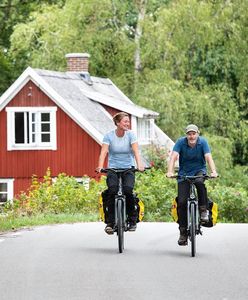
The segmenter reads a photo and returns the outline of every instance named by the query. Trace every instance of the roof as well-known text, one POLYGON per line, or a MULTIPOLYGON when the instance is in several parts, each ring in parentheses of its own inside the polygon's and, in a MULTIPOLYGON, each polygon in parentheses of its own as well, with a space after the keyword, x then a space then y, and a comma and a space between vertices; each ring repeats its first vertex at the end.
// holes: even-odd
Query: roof
POLYGON ((158 113, 136 105, 128 98, 114 85, 112 81, 106 78, 91 77, 92 85, 83 80, 79 73, 69 72, 59 72, 46 70, 36 69, 28 67, 0 98, 0 111, 5 107, 28 81, 31 80, 63 110, 82 128, 93 138, 100 144, 105 133, 115 128, 110 114, 102 107, 101 103, 141 118, 154 118, 158 116, 158 113))

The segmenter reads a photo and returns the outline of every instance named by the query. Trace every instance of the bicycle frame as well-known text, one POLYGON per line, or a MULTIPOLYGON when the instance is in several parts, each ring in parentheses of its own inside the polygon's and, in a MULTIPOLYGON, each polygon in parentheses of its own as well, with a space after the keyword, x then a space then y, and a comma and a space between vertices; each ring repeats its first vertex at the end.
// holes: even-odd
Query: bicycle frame
POLYGON ((195 224, 196 234, 197 234, 201 233, 200 229, 199 214, 198 197, 197 198, 196 188, 193 182, 190 182, 190 196, 187 201, 187 231, 189 234, 191 223, 191 208, 192 204, 194 206, 195 214, 195 224))
POLYGON ((118 177, 119 184, 118 185, 118 190, 117 195, 115 195, 115 231, 117 230, 118 216, 117 212, 118 210, 118 202, 121 201, 122 203, 122 218, 125 232, 126 231, 127 231, 126 213, 126 197, 123 193, 122 182, 122 178, 121 173, 117 173, 118 177))

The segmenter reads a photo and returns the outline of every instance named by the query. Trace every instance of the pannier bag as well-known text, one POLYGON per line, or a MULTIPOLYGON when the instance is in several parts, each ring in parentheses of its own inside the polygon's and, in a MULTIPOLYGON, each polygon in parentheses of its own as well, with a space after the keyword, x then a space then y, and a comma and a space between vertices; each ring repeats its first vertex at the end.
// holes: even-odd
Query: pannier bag
MULTIPOLYGON (((105 190, 100 194, 99 199, 99 213, 101 221, 107 223, 107 215, 108 211, 107 202, 108 201, 107 196, 107 190, 105 190)), ((142 220, 144 216, 144 203, 138 198, 136 194, 134 194, 135 204, 137 212, 137 222, 143 221, 142 220)))
POLYGON ((175 198, 174 200, 173 198, 171 209, 171 215, 174 221, 177 222, 178 222, 178 218, 177 207, 177 198, 175 198))
MULTIPOLYGON (((211 199, 208 199, 209 220, 208 222, 205 222, 201 224, 202 226, 207 227, 212 227, 217 224, 218 211, 218 207, 217 203, 213 202, 211 199)), ((175 222, 178 222, 177 202, 177 196, 174 200, 173 198, 171 209, 171 213, 172 217, 175 222)))
POLYGON ((210 199, 208 199, 208 203, 209 217, 209 221, 207 222, 202 223, 202 226, 207 227, 213 227, 215 224, 216 226, 218 214, 218 207, 217 203, 214 202, 210 199))
POLYGON ((137 194, 134 194, 135 204, 136 202, 137 216, 137 222, 143 221, 142 220, 144 216, 144 212, 145 208, 143 201, 138 198, 137 194))
POLYGON ((100 220, 104 222, 105 222, 105 215, 103 205, 103 201, 102 192, 99 197, 99 210, 100 220))

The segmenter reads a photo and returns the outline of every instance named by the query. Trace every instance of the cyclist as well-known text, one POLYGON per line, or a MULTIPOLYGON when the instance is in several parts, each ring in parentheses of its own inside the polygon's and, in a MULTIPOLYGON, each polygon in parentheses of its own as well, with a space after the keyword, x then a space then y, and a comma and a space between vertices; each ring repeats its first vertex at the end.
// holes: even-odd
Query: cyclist
MULTIPOLYGON (((206 162, 207 162, 211 172, 211 177, 217 177, 218 175, 216 169, 207 140, 199 135, 200 133, 198 128, 195 124, 191 124, 186 127, 185 132, 186 136, 179 138, 175 144, 168 165, 167 177, 172 177, 174 174, 175 161, 179 158, 179 168, 178 175, 197 176, 195 175, 207 174, 206 162)), ((179 245, 187 245, 187 198, 189 197, 190 189, 189 182, 178 179, 178 219, 180 235, 178 242, 179 245)), ((207 191, 204 183, 204 179, 198 178, 195 183, 197 190, 199 200, 200 218, 202 222, 207 222, 209 217, 209 213, 207 209, 207 191)))
MULTIPOLYGON (((134 157, 139 171, 144 171, 144 167, 139 152, 137 139, 134 133, 130 129, 130 122, 129 115, 124 112, 119 112, 113 116, 113 120, 117 128, 114 130, 109 132, 104 136, 98 164, 96 171, 99 172, 103 168, 105 159, 108 153, 108 168, 123 169, 131 168, 135 166, 134 157)), ((135 180, 134 172, 130 171, 122 175, 123 185, 123 191, 126 196, 126 201, 129 227, 129 231, 136 231, 136 226, 137 214, 135 206, 135 200, 133 195, 133 191, 135 180)), ((106 194, 108 211, 105 230, 106 234, 113 234, 114 232, 113 228, 115 217, 115 196, 118 190, 118 176, 112 172, 107 173, 107 183, 108 189, 106 194)))

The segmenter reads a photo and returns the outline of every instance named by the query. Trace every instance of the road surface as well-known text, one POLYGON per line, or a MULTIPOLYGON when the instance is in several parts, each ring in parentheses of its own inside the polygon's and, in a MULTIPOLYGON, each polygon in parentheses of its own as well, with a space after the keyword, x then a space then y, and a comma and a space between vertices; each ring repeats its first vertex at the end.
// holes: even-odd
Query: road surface
POLYGON ((190 254, 190 246, 182 247, 177 246, 178 232, 177 225, 173 223, 142 223, 138 225, 137 232, 125 233, 125 249, 123 254, 118 253, 117 242, 117 237, 105 235, 103 223, 79 223, 73 224, 57 225, 38 227, 0 235, 0 300, 7 300, 80 300, 163 300, 186 299, 196 300, 248 300, 248 224, 218 224, 213 228, 204 228, 203 236, 197 236, 197 250, 196 257, 192 258, 190 254))

